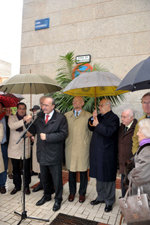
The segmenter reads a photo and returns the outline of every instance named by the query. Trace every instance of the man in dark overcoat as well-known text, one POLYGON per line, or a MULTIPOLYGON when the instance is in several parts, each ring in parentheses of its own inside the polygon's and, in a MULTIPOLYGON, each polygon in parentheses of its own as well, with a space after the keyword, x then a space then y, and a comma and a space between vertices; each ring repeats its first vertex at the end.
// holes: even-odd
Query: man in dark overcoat
POLYGON ((121 185, 122 197, 124 197, 126 192, 125 176, 126 178, 127 176, 127 164, 129 160, 133 157, 132 150, 132 135, 133 137, 135 127, 137 123, 137 121, 134 117, 134 113, 133 110, 129 109, 125 109, 121 114, 121 124, 119 128, 118 137, 118 151, 119 167, 119 171, 121 175, 121 185))
POLYGON ((119 125, 119 119, 117 115, 112 112, 111 107, 111 103, 109 99, 102 99, 99 104, 99 108, 100 114, 97 115, 96 111, 93 112, 93 117, 89 119, 89 128, 93 133, 91 142, 90 147, 90 177, 96 178, 97 198, 91 202, 92 205, 96 205, 100 203, 105 203, 105 212, 108 212, 112 210, 113 203, 115 202, 115 184, 117 168, 117 137, 119 125))
POLYGON ((53 180, 55 191, 55 202, 53 207, 53 211, 56 211, 60 209, 62 200, 62 194, 63 190, 62 181, 62 163, 63 153, 64 141, 68 134, 68 127, 66 117, 60 113, 55 110, 55 103, 53 97, 45 97, 42 104, 42 111, 37 116, 37 118, 34 123, 31 127, 29 131, 34 135, 36 132, 37 136, 37 159, 40 165, 41 177, 44 191, 44 195, 35 205, 42 205, 46 202, 51 200, 51 189, 49 179, 53 180))

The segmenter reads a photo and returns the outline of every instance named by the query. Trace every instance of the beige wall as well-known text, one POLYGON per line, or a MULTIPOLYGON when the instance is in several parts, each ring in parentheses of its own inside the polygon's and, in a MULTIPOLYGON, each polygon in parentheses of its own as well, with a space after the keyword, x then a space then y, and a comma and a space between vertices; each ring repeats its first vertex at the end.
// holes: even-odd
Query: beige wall
POLYGON ((5 61, 1 60, 0 61, 0 83, 9 77, 11 73, 11 64, 5 61))
MULTIPOLYGON (((21 64, 21 73, 28 72, 45 74, 53 78, 56 78, 56 71, 58 67, 58 60, 60 55, 64 55, 70 51, 74 51, 75 55, 91 54, 92 58, 92 64, 96 63, 102 65, 122 79, 130 69, 136 64, 150 55, 150 0, 24 0, 22 37, 21 64), (36 19, 48 18, 50 18, 50 28, 37 31, 34 31, 34 24, 36 19)), ((138 93, 132 94, 131 98, 134 106, 137 104, 134 101, 135 97, 138 93)))

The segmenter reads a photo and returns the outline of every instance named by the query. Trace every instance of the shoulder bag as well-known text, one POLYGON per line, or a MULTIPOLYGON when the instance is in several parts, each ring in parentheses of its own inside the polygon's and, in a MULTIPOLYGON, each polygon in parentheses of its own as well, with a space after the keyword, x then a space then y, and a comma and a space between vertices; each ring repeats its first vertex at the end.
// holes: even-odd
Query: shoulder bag
POLYGON ((131 181, 129 184, 129 187, 124 198, 120 198, 119 201, 119 203, 120 209, 124 217, 126 222, 129 223, 144 221, 149 221, 149 225, 150 223, 150 210, 148 202, 148 195, 144 193, 143 192, 143 188, 138 186, 137 195, 130 195, 131 193, 131 181), (142 190, 142 194, 141 192, 142 190))

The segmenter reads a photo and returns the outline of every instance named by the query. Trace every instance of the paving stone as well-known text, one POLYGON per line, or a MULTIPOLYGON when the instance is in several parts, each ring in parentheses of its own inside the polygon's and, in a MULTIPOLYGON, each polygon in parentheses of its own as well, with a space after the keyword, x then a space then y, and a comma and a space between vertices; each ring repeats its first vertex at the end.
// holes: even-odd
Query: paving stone
MULTIPOLYGON (((43 191, 38 191, 40 192, 33 193, 31 188, 31 194, 25 197, 25 208, 27 212, 27 216, 36 217, 38 218, 49 219, 51 223, 59 213, 64 213, 69 215, 73 215, 82 218, 87 218, 87 219, 105 223, 109 222, 109 224, 114 225, 118 225, 120 220, 120 213, 118 203, 118 199, 114 205, 113 211, 109 213, 105 213, 104 210, 105 204, 100 204, 96 206, 92 206, 90 203, 91 200, 95 199, 97 195, 96 192, 96 184, 95 179, 90 179, 88 186, 85 202, 83 204, 79 203, 79 194, 76 194, 74 202, 68 202, 68 198, 69 192, 68 183, 64 184, 63 196, 63 200, 62 205, 60 210, 54 213, 52 209, 54 202, 54 195, 52 196, 52 200, 39 207, 35 205, 38 200, 43 196, 43 191)), ((4 195, 0 195, 0 225, 17 225, 21 218, 13 212, 15 211, 19 213, 22 213, 22 192, 19 192, 14 195, 10 195, 10 191, 14 188, 13 181, 9 179, 7 181, 7 188, 8 192, 4 195)), ((20 224, 25 225, 29 224, 30 225, 45 225, 49 223, 43 221, 39 221, 26 219, 20 224)), ((32 181, 30 186, 31 186, 38 182, 37 176, 32 176, 32 181)), ((120 190, 116 190, 116 200, 120 195, 120 190)), ((79 184, 77 184, 77 191, 79 187, 79 184)))

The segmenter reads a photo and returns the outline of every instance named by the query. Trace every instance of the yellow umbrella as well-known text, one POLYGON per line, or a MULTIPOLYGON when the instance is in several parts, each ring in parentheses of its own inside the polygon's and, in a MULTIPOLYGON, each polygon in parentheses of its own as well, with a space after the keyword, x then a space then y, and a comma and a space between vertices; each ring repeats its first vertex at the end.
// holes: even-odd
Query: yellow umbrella
POLYGON ((119 84, 121 80, 115 75, 109 72, 95 71, 91 72, 87 72, 83 73, 70 82, 62 91, 66 94, 74 96, 80 96, 95 97, 95 107, 96 105, 96 97, 107 96, 116 96, 127 92, 129 91, 124 91, 120 90, 116 91, 116 89, 119 84))

